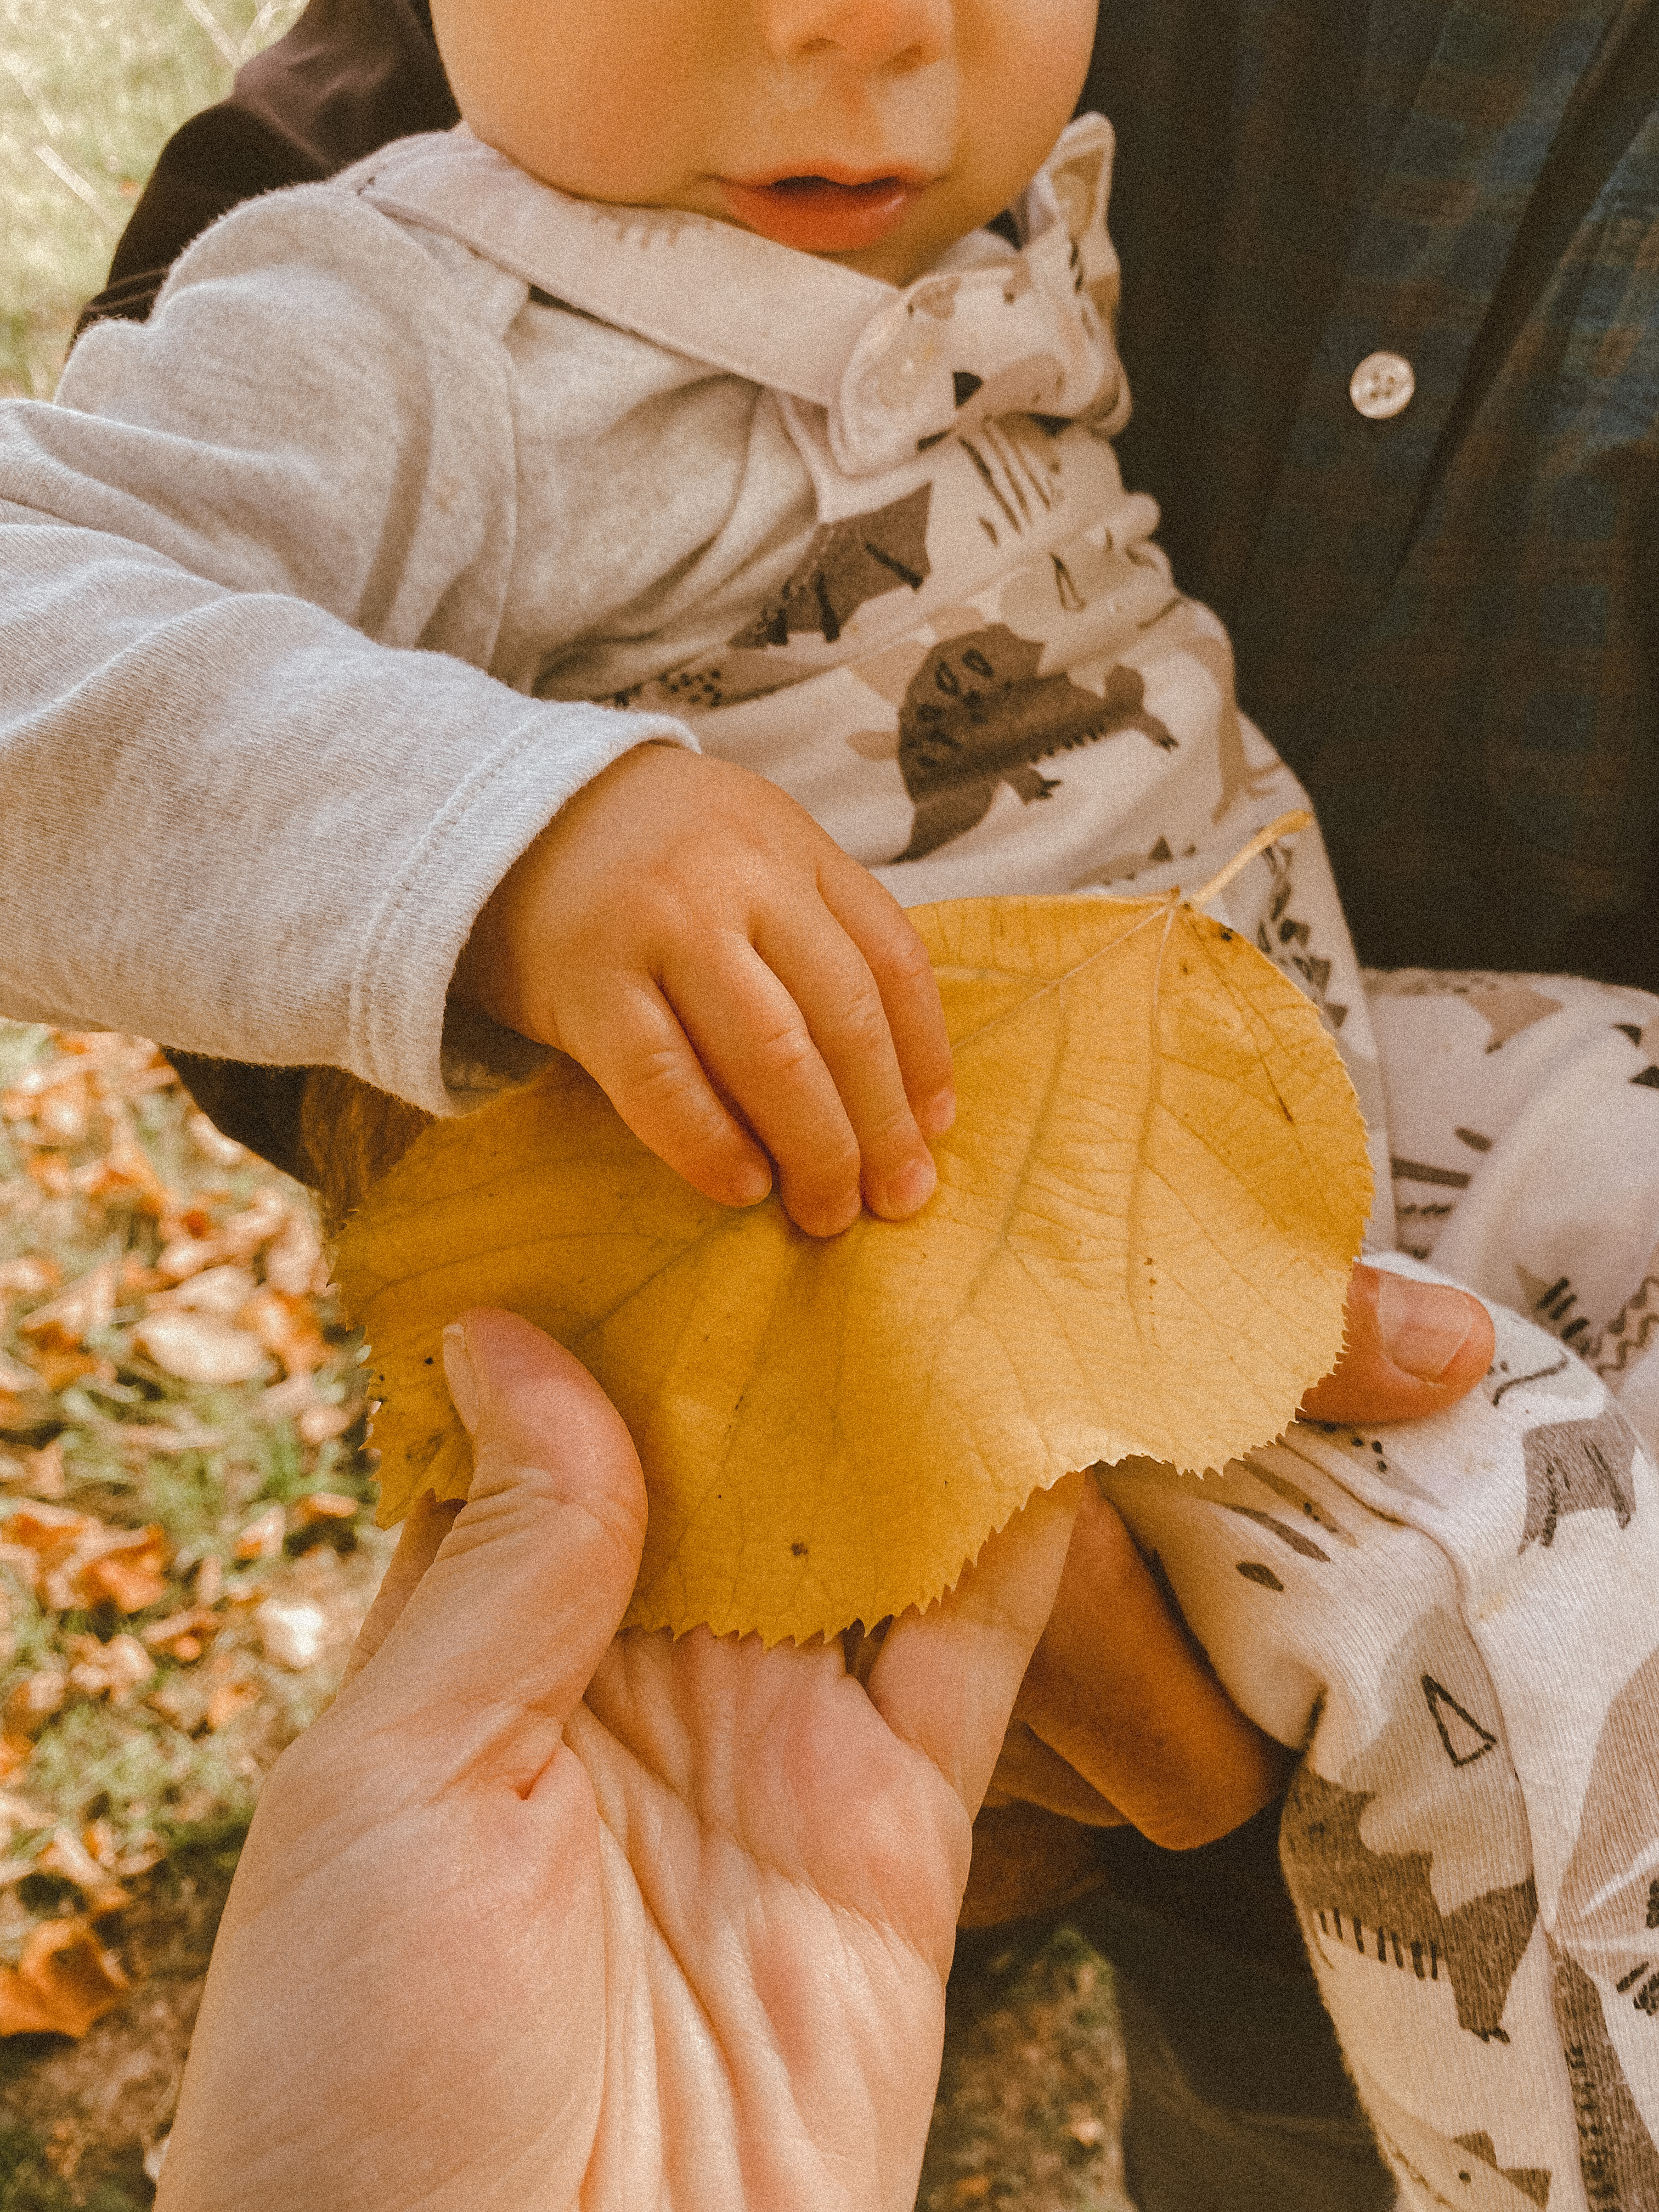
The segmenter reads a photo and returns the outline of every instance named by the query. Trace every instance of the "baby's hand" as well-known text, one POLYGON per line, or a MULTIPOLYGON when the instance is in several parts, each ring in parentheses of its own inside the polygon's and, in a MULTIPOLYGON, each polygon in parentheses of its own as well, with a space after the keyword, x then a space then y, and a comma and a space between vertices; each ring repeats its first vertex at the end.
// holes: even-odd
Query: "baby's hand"
POLYGON ((455 994, 505 1025, 566 1052, 590 1072, 637 1137, 706 1195, 727 1205, 750 1205, 767 1194, 775 1162, 783 1204, 802 1230, 827 1237, 849 1225, 863 1203, 885 1218, 910 1215, 931 1195, 937 1175, 924 1139, 947 1130, 956 1111, 948 1038, 928 957, 900 906, 781 790, 742 768, 666 746, 645 745, 622 757, 571 799, 508 873, 483 910, 456 970, 455 994))

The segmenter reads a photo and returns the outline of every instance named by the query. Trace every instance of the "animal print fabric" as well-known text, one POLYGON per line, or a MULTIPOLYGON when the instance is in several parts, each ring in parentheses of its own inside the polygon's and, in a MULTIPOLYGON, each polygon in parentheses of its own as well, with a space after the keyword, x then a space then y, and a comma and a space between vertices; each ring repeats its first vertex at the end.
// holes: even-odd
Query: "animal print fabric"
POLYGON ((1659 999, 1639 990, 1553 976, 1401 970, 1366 975, 1367 999, 1381 1047, 1399 1247, 1488 1297, 1528 1315, 1607 1382, 1652 1451, 1659 1448, 1659 999))
MULTIPOLYGON (((1659 2204, 1659 1485, 1651 1455, 1605 1380, 1538 1322, 1496 1307, 1497 1355, 1484 1386, 1463 1406, 1432 1421, 1369 1433, 1300 1424, 1279 1443, 1200 1482, 1140 1462, 1097 1474, 1172 1589, 1232 1697, 1270 1734, 1305 1751, 1283 1814, 1280 1855, 1317 1976, 1363 2101, 1409 2205, 1498 2212, 1650 2212, 1659 2204)), ((1638 1201, 1659 1199, 1659 1152, 1650 1152, 1638 1201)))

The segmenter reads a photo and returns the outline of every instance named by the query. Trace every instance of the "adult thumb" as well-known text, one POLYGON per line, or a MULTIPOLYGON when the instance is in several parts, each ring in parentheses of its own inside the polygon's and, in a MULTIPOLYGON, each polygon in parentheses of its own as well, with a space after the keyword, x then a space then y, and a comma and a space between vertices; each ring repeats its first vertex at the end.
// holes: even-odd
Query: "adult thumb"
POLYGON ((408 1528, 360 1641, 360 1670, 336 1705, 401 1723, 416 1721, 435 1738, 458 1725, 470 1735, 484 1713, 493 1731, 556 1736, 580 1698, 621 1621, 637 1575, 646 1524, 646 1494, 636 1452, 620 1416, 578 1360, 529 1323, 507 1313, 476 1309, 445 1332, 445 1365, 453 1401, 474 1443, 474 1473, 466 1503, 453 1517, 429 1503, 408 1528))
POLYGON ((1486 1375, 1496 1341, 1491 1316, 1478 1297, 1455 1286, 1361 1264, 1352 1271, 1347 1304, 1346 1349, 1334 1370, 1304 1395, 1300 1413, 1316 1422, 1368 1424, 1425 1418, 1445 1410, 1468 1395, 1486 1375))

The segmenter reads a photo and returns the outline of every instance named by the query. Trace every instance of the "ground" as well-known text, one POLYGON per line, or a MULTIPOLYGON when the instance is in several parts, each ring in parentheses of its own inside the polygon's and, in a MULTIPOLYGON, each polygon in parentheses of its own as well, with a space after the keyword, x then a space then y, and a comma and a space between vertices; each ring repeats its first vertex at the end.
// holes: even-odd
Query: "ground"
MULTIPOLYGON (((191 1109, 151 1047, 128 1040, 59 1036, 0 1021, 0 2212, 131 2212, 150 2203, 212 1939, 261 1777, 282 1747, 326 1701, 388 1551, 365 1509, 373 1494, 354 1340, 334 1314, 305 1195, 226 1142, 191 1109)), ((0 273, 0 396, 49 397, 82 301, 100 286, 117 235, 168 131, 227 88, 232 68, 293 21, 301 0, 0 0, 0 188, 8 248, 0 273)), ((1116 2140, 1123 2085, 1108 1968, 1065 1932, 1035 1954, 1011 1948, 954 2002, 939 2100, 918 2203, 927 2212, 985 2204, 1031 2212, 1125 2212, 1116 2140)))

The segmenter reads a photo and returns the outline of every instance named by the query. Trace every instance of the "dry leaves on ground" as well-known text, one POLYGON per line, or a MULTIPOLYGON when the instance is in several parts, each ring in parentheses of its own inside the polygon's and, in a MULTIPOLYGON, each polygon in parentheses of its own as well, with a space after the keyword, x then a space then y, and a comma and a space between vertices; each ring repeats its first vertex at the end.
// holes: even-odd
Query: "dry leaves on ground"
POLYGON ((379 1556, 356 1556, 370 1486, 360 1445, 366 1415, 356 1343, 332 1312, 315 1221, 305 1196, 195 1114, 155 1047, 124 1036, 52 1035, 0 1023, 0 2035, 52 2028, 76 2036, 123 1998, 118 1933, 134 1882, 161 1862, 174 1839, 244 1822, 270 1760, 326 1697, 378 1573, 379 1556))
POLYGON ((1345 1290, 1370 1200, 1363 1123, 1340 1060, 1311 1005, 1243 938, 1173 900, 1036 899, 957 902, 913 914, 936 963, 955 1052, 959 1118, 938 1146, 939 1191, 911 1222, 860 1221, 828 1243, 802 1236, 775 1200, 738 1212, 702 1199, 633 1138, 594 1085, 568 1061, 467 1120, 428 1129, 364 1204, 339 1243, 337 1279, 374 1346, 384 1518, 399 1515, 422 1490, 465 1497, 471 1462, 441 1380, 441 1328, 469 1304, 507 1305, 575 1350, 617 1403, 639 1447, 651 1493, 651 1523, 632 1622, 806 1638, 933 1601, 1030 1494, 1076 1468, 1136 1455, 1202 1470, 1273 1437, 1340 1348, 1345 1290))

